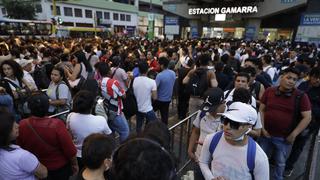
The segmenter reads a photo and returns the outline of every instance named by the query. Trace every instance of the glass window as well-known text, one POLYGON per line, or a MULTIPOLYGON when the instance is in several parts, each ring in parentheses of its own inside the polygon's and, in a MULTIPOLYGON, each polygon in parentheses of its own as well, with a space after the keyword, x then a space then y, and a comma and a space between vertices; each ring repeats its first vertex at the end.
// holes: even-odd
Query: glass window
POLYGON ((126 15, 126 21, 131 21, 131 15, 126 15))
POLYGON ((125 14, 120 14, 120 19, 121 21, 125 21, 125 14))
POLYGON ((75 8, 74 11, 75 17, 82 17, 82 9, 75 8))
POLYGON ((72 8, 66 7, 64 7, 64 15, 67 16, 73 16, 72 8))
POLYGON ((119 14, 118 13, 114 13, 113 16, 113 20, 119 20, 119 14))
POLYGON ((110 19, 110 12, 104 12, 104 19, 110 19))
POLYGON ((86 18, 92 18, 92 10, 85 10, 85 14, 86 18))
POLYGON ((42 8, 41 4, 36 4, 35 7, 37 13, 41 13, 42 12, 42 8))
POLYGON ((100 11, 96 11, 96 18, 98 18, 102 19, 102 12, 100 11))
MULTIPOLYGON (((58 6, 56 6, 56 15, 61 15, 60 7, 58 6)), ((51 4, 50 9, 51 7, 52 16, 53 14, 53 6, 51 4)))

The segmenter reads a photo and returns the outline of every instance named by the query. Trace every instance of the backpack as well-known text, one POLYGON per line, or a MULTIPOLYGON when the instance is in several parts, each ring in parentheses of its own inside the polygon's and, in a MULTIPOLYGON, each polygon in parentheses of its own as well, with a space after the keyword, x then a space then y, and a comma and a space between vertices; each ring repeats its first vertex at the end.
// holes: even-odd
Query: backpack
POLYGON ((35 68, 33 76, 35 83, 39 90, 40 89, 46 89, 48 88, 51 81, 49 76, 48 75, 47 69, 51 67, 48 67, 52 65, 52 64, 48 62, 45 63, 41 65, 36 65, 35 68))
POLYGON ((196 69, 196 70, 192 75, 190 79, 188 84, 187 85, 187 89, 186 89, 188 93, 192 96, 194 96, 203 97, 203 96, 205 92, 209 87, 208 78, 208 69, 198 68, 200 69, 196 69))
POLYGON ((259 95, 261 87, 261 83, 257 81, 255 81, 250 87, 250 91, 253 97, 255 97, 258 101, 259 99, 259 95))
MULTIPOLYGON (((252 180, 256 179, 254 177, 255 160, 256 152, 256 144, 254 140, 249 136, 248 135, 248 140, 247 157, 247 165, 249 169, 250 175, 251 173, 252 180)), ((211 155, 212 156, 222 136, 223 132, 224 131, 218 131, 213 137, 209 147, 209 151, 211 155)))

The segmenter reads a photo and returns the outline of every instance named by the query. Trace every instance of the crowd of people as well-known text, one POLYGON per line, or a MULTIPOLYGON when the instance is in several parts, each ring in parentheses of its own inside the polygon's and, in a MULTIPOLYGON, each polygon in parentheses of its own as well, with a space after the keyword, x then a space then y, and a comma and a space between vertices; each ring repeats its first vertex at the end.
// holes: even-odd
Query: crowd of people
POLYGON ((177 119, 182 120, 191 114, 197 113, 188 145, 188 154, 193 163, 195 180, 270 179, 281 180, 286 176, 290 176, 308 138, 320 128, 320 52, 314 44, 294 44, 284 41, 275 42, 213 39, 173 40, 118 39, 114 38, 106 39, 95 38, 79 39, 26 39, 12 37, 7 39, 0 39, 0 171, 0 179, 69 179, 71 176, 76 179, 155 180, 176 180, 176 162, 170 151, 170 134, 168 130, 169 106, 173 98, 177 98, 177 119), (129 119, 136 120, 135 132, 130 132, 128 124, 129 119), (114 138, 115 131, 119 136, 119 143, 114 138), (271 176, 268 168, 273 167, 271 176), (53 118, 48 116, 59 113, 53 118))

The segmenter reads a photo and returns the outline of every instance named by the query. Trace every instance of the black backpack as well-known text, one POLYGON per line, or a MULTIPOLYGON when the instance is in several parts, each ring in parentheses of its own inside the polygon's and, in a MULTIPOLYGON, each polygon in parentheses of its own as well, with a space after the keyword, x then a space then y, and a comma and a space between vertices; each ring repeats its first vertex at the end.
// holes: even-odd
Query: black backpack
POLYGON ((200 68, 199 68, 195 70, 195 71, 192 75, 190 79, 188 84, 187 85, 187 92, 192 96, 194 96, 203 97, 203 96, 205 92, 209 87, 208 78, 208 69, 200 68))
POLYGON ((35 69, 33 75, 34 80, 38 89, 47 89, 51 81, 50 78, 48 70, 49 71, 50 71, 52 64, 48 62, 44 63, 45 64, 35 66, 35 69))

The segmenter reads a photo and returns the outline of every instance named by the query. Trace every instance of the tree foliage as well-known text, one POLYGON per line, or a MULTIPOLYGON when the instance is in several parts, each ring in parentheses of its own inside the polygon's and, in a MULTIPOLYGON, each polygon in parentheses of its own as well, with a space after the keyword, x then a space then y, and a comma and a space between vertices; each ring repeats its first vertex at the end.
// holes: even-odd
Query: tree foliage
POLYGON ((29 0, 2 0, 4 6, 7 12, 7 16, 8 18, 19 19, 24 19, 31 20, 35 19, 36 14, 35 5, 33 1, 29 0))

